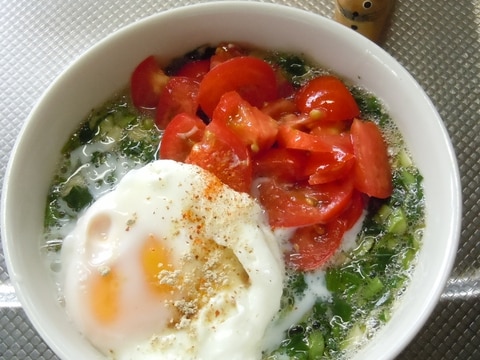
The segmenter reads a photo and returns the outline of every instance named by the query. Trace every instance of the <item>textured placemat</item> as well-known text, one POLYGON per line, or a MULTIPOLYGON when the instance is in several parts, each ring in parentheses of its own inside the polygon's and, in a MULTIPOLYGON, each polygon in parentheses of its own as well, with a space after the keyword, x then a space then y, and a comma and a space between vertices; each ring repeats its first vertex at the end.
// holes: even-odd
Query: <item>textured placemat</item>
MULTIPOLYGON (((456 151, 460 168, 464 200, 464 216, 461 241, 453 272, 437 307, 427 323, 407 349, 400 355, 398 359, 480 359, 480 219, 479 215, 480 183, 479 142, 480 124, 480 0, 432 0, 416 1, 398 0, 384 48, 406 67, 424 88, 438 109, 448 129, 456 151)), ((182 5, 196 3, 200 1, 106 0, 98 1, 90 0, 76 1, 52 0, 48 1, 0 0, 0 122, 0 182, 3 182, 4 172, 12 146, 23 122, 41 94, 51 82, 70 62, 95 43, 120 27, 157 12, 182 5)), ((2 251, 0 251, 0 359, 58 359, 31 326, 16 298, 8 278, 2 251)), ((333 0, 278 0, 273 2, 298 7, 331 17, 333 9, 333 0)))

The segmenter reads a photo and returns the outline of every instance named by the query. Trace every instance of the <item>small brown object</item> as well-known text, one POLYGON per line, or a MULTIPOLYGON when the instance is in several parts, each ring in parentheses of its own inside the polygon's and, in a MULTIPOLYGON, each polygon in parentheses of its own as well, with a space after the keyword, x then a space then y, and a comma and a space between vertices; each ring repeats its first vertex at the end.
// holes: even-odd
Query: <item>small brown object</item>
POLYGON ((380 42, 384 33, 384 30, 393 8, 394 0, 372 0, 368 1, 362 0, 336 0, 334 19, 338 22, 349 27, 375 42, 380 42))

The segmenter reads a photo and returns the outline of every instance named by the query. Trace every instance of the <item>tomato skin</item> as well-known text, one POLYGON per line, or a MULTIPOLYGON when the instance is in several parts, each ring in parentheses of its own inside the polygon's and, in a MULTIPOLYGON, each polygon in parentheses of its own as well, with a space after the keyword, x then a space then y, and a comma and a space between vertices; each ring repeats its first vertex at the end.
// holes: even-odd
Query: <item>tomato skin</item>
POLYGON ((268 63, 258 58, 246 56, 232 58, 213 67, 204 77, 200 84, 199 95, 198 99, 200 106, 207 116, 211 117, 215 108, 223 94, 230 91, 236 91, 247 101, 252 105, 260 108, 265 102, 274 100, 278 97, 275 73, 268 63))
POLYGON ((309 177, 303 173, 310 154, 306 151, 282 148, 273 148, 255 157, 253 161, 253 171, 255 177, 272 177, 280 180, 284 182, 295 182, 305 180, 309 177))
POLYGON ((230 131, 226 126, 212 122, 206 128, 202 140, 194 145, 194 146, 184 162, 197 165, 217 176, 223 183, 229 186, 236 191, 250 193, 252 184, 252 164, 249 151, 237 136, 230 131))
POLYGON ((251 105, 245 100, 235 91, 231 91, 222 95, 219 102, 214 111, 212 117, 212 122, 219 122, 224 124, 238 136, 243 142, 247 146, 255 153, 271 147, 275 141, 278 130, 278 125, 276 121, 262 112, 257 108, 251 105))
POLYGON ((149 56, 142 61, 135 69, 132 74, 130 81, 132 102, 138 108, 154 109, 157 105, 159 96, 169 79, 169 78, 159 66, 154 56, 149 56))
POLYGON ((166 127, 161 140, 159 152, 161 159, 169 159, 184 162, 191 151, 193 145, 201 141, 205 130, 206 126, 200 118, 186 113, 181 113, 176 115, 166 127))
POLYGON ((349 203, 353 192, 353 186, 349 180, 332 182, 325 184, 313 186, 306 184, 296 184, 282 183, 272 178, 270 179, 264 179, 257 185, 258 196, 259 200, 267 212, 270 225, 275 228, 288 227, 297 227, 311 225, 320 223, 325 224, 332 220, 342 212, 349 203))
POLYGON ((339 121, 351 119, 360 116, 360 111, 356 102, 348 89, 341 80, 333 76, 328 75, 324 76, 320 76, 311 80, 298 91, 295 97, 295 101, 298 108, 305 113, 309 113, 313 110, 318 110, 322 114, 321 121, 324 122, 339 121))
POLYGON ((188 62, 180 68, 178 72, 175 74, 176 76, 185 77, 191 78, 200 81, 204 76, 210 69, 210 59, 205 59, 203 60, 197 60, 188 62))
POLYGON ((392 193, 393 188, 391 167, 389 162, 387 146, 380 130, 376 124, 372 122, 354 119, 351 128, 351 135, 356 161, 353 170, 354 185, 356 189, 370 196, 380 198, 388 198, 392 193))
POLYGON ((194 79, 186 77, 179 77, 175 76, 170 78, 160 95, 158 102, 155 122, 160 129, 164 129, 175 115, 179 113, 187 113, 191 115, 195 115, 198 107, 198 98, 199 82, 194 79))

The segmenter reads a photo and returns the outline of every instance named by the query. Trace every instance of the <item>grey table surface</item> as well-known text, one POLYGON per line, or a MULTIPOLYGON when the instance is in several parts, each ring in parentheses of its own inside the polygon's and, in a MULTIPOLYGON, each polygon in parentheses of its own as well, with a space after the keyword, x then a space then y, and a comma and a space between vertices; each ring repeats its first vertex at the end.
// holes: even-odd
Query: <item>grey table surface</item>
MULTIPOLYGON (((423 328, 409 346, 400 354, 399 359, 480 359, 480 218, 479 213, 480 185, 479 139, 480 127, 480 0, 425 0, 421 1, 398 0, 383 48, 409 70, 431 98, 446 125, 456 152, 460 169, 463 192, 463 223, 460 243, 454 267, 437 307, 423 328)), ((21 127, 35 103, 53 80, 77 57, 98 41, 119 28, 152 14, 172 8, 201 1, 157 0, 0 0, 0 179, 2 183, 11 150, 21 127)), ((0 249, 0 359, 57 359, 29 322, 10 283, 3 253, 0 249)), ((304 9, 332 18, 334 0, 274 0, 268 1, 304 9)))

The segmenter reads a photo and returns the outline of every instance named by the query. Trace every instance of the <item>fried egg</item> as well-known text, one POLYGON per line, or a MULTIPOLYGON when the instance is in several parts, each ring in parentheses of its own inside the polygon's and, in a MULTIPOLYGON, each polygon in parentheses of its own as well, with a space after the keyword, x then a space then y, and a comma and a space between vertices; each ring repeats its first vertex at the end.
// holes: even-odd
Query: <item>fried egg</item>
POLYGON ((165 160, 158 160, 140 169, 130 171, 111 192, 101 197, 88 208, 65 239, 62 250, 62 280, 66 311, 73 322, 85 337, 104 354, 115 359, 260 359, 266 329, 279 309, 284 279, 284 266, 280 248, 261 208, 249 195, 237 192, 220 182, 216 177, 196 166, 165 160))

